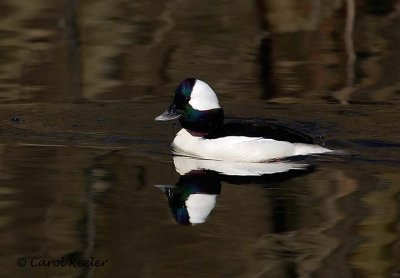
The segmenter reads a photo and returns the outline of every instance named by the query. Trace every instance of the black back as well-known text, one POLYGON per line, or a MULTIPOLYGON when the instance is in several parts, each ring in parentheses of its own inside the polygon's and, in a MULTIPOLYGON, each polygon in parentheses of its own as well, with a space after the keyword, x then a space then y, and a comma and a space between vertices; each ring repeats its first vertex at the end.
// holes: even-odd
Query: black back
POLYGON ((307 135, 290 128, 278 124, 272 123, 259 122, 245 121, 232 121, 225 123, 219 128, 204 136, 205 139, 214 139, 229 136, 238 136, 255 137, 259 137, 281 141, 286 141, 291 143, 295 143, 316 144, 313 138, 307 135))

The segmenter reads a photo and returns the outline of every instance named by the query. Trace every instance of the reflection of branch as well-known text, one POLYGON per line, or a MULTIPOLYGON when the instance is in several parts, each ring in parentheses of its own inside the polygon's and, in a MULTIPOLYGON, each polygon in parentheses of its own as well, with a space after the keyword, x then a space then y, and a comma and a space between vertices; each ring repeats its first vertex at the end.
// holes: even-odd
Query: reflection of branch
POLYGON ((151 48, 159 44, 164 38, 169 31, 174 27, 175 23, 174 19, 173 19, 172 15, 175 10, 177 5, 180 4, 181 0, 178 0, 167 3, 165 8, 161 14, 159 18, 162 23, 163 23, 160 27, 160 28, 155 31, 153 35, 153 39, 151 43, 149 44, 148 48, 151 48))
MULTIPOLYGON (((91 188, 89 188, 87 203, 86 212, 87 219, 85 224, 85 247, 82 259, 86 260, 90 260, 91 257, 93 257, 94 250, 96 237, 96 219, 95 221, 96 213, 96 205, 91 195, 92 195, 91 188)), ((83 272, 85 277, 92 277, 93 273, 93 267, 88 267, 83 272)))
POLYGON ((74 95, 77 97, 81 97, 81 75, 82 71, 81 60, 81 52, 79 28, 78 17, 78 12, 79 0, 68 0, 67 2, 65 20, 65 26, 68 45, 68 53, 69 57, 68 62, 69 62, 70 80, 69 88, 70 90, 70 95, 74 95))
POLYGON ((262 0, 255 0, 257 15, 259 23, 263 32, 263 36, 260 42, 260 52, 259 56, 260 66, 260 78, 263 89, 262 98, 271 98, 275 96, 275 91, 274 66, 272 54, 272 39, 270 31, 272 29, 270 23, 266 16, 267 12, 267 6, 266 1, 262 0))
MULTIPOLYGON (((84 248, 83 252, 82 259, 86 260, 90 260, 94 256, 96 240, 96 210, 97 206, 96 201, 96 197, 99 197, 101 193, 106 194, 106 192, 111 186, 107 179, 111 174, 107 170, 109 169, 104 167, 102 161, 103 159, 107 158, 115 153, 115 151, 107 151, 99 156, 95 157, 93 164, 88 170, 87 174, 86 193, 87 201, 85 225, 85 235, 84 248)), ((83 268, 82 277, 92 277, 94 272, 93 266, 88 268, 83 268)))
POLYGON ((353 32, 354 28, 355 14, 355 5, 354 0, 346 0, 346 18, 344 35, 345 49, 346 54, 347 58, 346 71, 346 82, 344 88, 334 93, 336 98, 343 104, 347 104, 351 94, 354 90, 354 86, 355 72, 354 66, 356 61, 356 57, 354 49, 353 32))
POLYGON ((353 34, 355 14, 355 7, 354 0, 346 0, 347 7, 346 18, 345 35, 344 33, 345 48, 347 56, 347 79, 346 86, 352 86, 354 82, 354 65, 356 60, 356 56, 354 50, 353 34))

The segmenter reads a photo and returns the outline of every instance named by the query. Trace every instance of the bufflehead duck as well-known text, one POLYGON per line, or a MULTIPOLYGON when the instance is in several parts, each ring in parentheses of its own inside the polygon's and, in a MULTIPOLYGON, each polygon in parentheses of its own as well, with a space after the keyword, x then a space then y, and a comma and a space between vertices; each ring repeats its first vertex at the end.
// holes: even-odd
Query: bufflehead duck
POLYGON ((298 177, 306 175, 313 172, 313 167, 309 164, 286 161, 261 163, 252 163, 229 161, 206 160, 181 156, 174 156, 173 159, 175 170, 179 173, 180 177, 178 181, 175 185, 154 185, 163 191, 168 199, 169 206, 176 221, 180 224, 187 225, 191 225, 204 223, 216 205, 217 199, 221 192, 221 185, 223 181, 232 184, 254 184, 263 186, 274 185, 298 177))
POLYGON ((331 152, 331 150, 317 145, 311 137, 286 127, 274 124, 260 124, 248 122, 230 122, 224 123, 224 112, 220 106, 216 93, 206 82, 193 78, 188 78, 181 82, 175 91, 172 103, 164 113, 155 118, 156 121, 164 121, 178 119, 182 127, 174 139, 172 145, 174 154, 216 160, 251 162, 262 162, 287 157, 331 152))

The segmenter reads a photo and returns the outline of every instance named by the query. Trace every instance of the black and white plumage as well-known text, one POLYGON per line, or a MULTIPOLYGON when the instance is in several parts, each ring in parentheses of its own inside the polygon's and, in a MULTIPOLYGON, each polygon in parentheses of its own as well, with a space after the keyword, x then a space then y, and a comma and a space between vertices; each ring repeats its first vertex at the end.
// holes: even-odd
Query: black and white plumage
POLYGON ((179 224, 188 225, 200 224, 205 222, 216 205, 218 197, 221 193, 222 182, 241 185, 245 184, 247 185, 252 184, 262 186, 274 185, 294 178, 303 176, 313 172, 315 168, 308 164, 289 161, 258 163, 251 163, 231 161, 225 161, 209 160, 179 156, 173 158, 175 169, 181 176, 175 185, 155 185, 159 188, 166 194, 171 211, 175 219, 179 224))
POLYGON ((331 150, 317 145, 311 137, 289 128, 271 123, 263 124, 246 121, 224 122, 224 113, 219 104, 216 94, 208 84, 198 79, 190 78, 181 82, 176 89, 172 104, 166 112, 155 119, 159 121, 178 119, 183 127, 177 134, 172 144, 175 154, 217 160, 252 162, 262 162, 287 157, 331 152, 331 150))

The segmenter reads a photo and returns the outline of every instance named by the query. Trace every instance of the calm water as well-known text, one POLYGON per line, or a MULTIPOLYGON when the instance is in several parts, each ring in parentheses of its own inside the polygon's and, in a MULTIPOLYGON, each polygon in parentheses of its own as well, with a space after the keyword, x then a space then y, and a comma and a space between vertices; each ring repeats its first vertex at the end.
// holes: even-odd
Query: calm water
POLYGON ((114 0, 91 1, 1 0, 0 6, 0 277, 351 277, 400 277, 400 50, 400 3, 394 0, 376 1, 296 0, 246 1, 136 1, 114 0), (155 117, 166 108, 176 85, 187 76, 196 76, 210 83, 218 93, 221 104, 230 117, 256 118, 276 121, 304 131, 325 142, 328 147, 345 151, 343 155, 315 157, 260 166, 204 161, 173 157, 168 146, 180 126, 153 122, 155 117), (40 261, 77 261, 92 257, 104 265, 89 267, 66 265, 37 266, 40 261), (193 207, 190 202, 194 197, 202 200, 202 207, 193 207))

